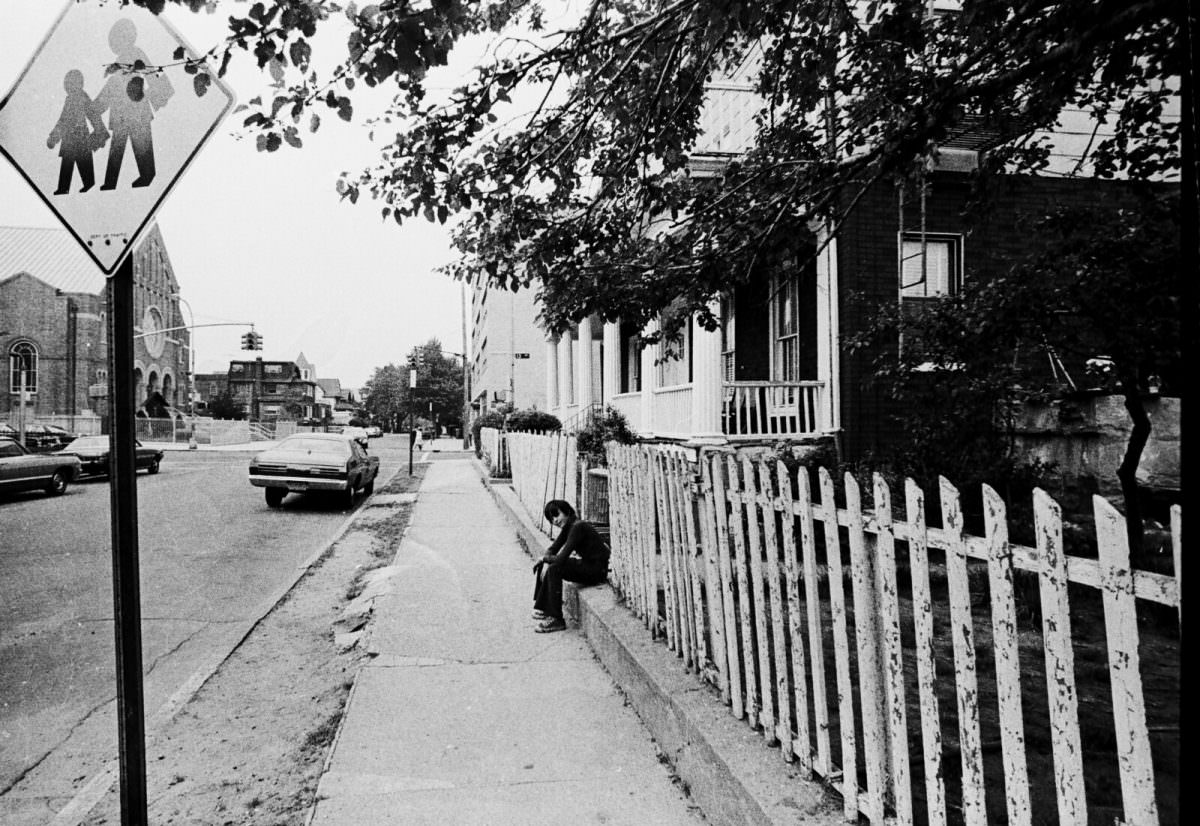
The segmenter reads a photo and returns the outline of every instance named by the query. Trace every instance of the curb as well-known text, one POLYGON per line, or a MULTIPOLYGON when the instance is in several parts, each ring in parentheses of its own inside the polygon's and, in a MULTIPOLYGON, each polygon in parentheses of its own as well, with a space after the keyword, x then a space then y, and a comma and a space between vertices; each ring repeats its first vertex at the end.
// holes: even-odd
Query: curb
MULTIPOLYGON (((594 654, 626 698, 709 823, 725 826, 781 826, 800 823, 822 826, 844 825, 841 798, 819 782, 805 778, 795 764, 785 762, 778 749, 767 747, 763 735, 732 716, 716 695, 683 667, 682 661, 663 645, 649 639, 641 623, 621 605, 610 585, 581 588, 564 582, 564 612, 570 625, 574 617, 594 654)), ((489 479, 486 468, 477 462, 484 484, 511 523, 526 548, 540 548, 547 539, 534 528, 509 485, 489 479)))

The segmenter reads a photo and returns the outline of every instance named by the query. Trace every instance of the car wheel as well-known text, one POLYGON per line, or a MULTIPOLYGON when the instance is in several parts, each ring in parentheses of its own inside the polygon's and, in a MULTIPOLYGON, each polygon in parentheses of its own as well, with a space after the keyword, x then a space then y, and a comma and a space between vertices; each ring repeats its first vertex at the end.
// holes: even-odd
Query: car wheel
POLYGON ((374 478, 368 484, 363 487, 364 494, 368 496, 372 494, 374 490, 374 478))
POLYGON ((45 489, 48 494, 55 496, 62 495, 67 489, 69 483, 65 474, 58 470, 51 478, 45 489))
POLYGON ((341 495, 342 503, 345 509, 350 509, 354 507, 355 489, 352 483, 348 483, 346 490, 341 495))
POLYGON ((147 468, 147 473, 151 475, 158 473, 161 459, 155 458, 150 463, 147 468))
POLYGON ((272 508, 276 508, 280 507, 286 495, 286 491, 280 488, 274 488, 268 487, 264 489, 265 491, 265 499, 268 506, 272 508))

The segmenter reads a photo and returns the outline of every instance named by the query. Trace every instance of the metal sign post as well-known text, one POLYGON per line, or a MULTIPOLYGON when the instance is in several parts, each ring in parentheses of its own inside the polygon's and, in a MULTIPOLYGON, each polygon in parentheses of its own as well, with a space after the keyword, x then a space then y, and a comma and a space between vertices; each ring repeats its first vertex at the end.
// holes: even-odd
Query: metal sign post
POLYGON ((134 324, 133 278, 133 257, 128 254, 108 283, 109 347, 111 366, 109 372, 110 422, 110 495, 118 718, 121 810, 123 824, 147 824, 147 807, 143 701, 139 563, 136 478, 133 334, 134 324))

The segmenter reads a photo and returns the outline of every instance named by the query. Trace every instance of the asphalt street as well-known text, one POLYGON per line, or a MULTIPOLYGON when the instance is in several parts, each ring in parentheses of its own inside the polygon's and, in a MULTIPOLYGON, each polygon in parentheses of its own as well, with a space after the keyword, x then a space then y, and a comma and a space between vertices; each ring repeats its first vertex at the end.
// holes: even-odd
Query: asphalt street
MULTIPOLYGON (((58 498, 32 492, 0 498, 0 816, 6 810, 2 800, 18 783, 69 796, 77 779, 92 775, 116 755, 114 652, 109 487, 105 478, 83 479, 58 498)), ((268 509, 260 489, 251 487, 246 478, 250 453, 169 451, 158 475, 138 474, 139 543, 145 707, 148 720, 206 664, 218 661, 236 644, 247 622, 261 616, 271 595, 292 583, 306 560, 335 537, 350 514, 335 499, 292 495, 279 510, 268 509)), ((381 457, 380 481, 407 467, 407 440, 387 435, 371 441, 371 452, 381 457)))

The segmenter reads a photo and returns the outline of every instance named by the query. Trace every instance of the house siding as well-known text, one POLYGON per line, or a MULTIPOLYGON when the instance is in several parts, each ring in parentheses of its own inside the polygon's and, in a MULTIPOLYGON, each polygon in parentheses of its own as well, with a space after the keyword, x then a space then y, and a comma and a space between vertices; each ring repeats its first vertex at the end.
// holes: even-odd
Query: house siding
MULTIPOLYGON (((845 339, 867 328, 880 306, 898 300, 897 246, 900 229, 899 190, 891 184, 877 184, 868 191, 842 225, 838 234, 839 309, 841 325, 842 448, 847 459, 859 459, 896 443, 901 435, 894 418, 901 411, 897 404, 869 382, 872 361, 878 352, 850 353, 844 346, 845 339)), ((963 174, 932 175, 925 205, 925 231, 963 235, 963 281, 989 279, 1006 271, 1012 263, 1030 253, 1032 240, 1026 222, 1059 207, 1094 204, 1101 195, 1117 195, 1129 185, 1120 182, 1012 176, 995 185, 985 214, 970 220, 964 214, 971 198, 971 179, 963 174)), ((920 230, 920 204, 911 193, 904 208, 905 232, 920 230)))

